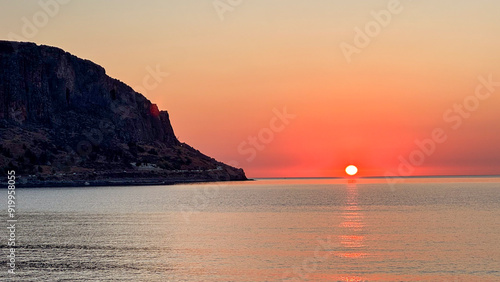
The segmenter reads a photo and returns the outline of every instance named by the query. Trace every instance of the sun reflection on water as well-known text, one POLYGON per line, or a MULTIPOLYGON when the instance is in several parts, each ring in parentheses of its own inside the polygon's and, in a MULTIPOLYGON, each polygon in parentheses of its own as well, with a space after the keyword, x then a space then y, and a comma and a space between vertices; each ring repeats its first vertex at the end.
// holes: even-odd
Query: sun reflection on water
MULTIPOLYGON (((358 189, 356 179, 351 179, 347 181, 346 189, 347 193, 346 198, 346 203, 341 214, 342 222, 339 224, 340 230, 339 240, 341 249, 337 256, 344 259, 356 260, 366 258, 367 256, 364 231, 365 226, 363 210, 358 205, 358 189)), ((342 281, 366 281, 362 277, 356 276, 344 276, 342 281)))

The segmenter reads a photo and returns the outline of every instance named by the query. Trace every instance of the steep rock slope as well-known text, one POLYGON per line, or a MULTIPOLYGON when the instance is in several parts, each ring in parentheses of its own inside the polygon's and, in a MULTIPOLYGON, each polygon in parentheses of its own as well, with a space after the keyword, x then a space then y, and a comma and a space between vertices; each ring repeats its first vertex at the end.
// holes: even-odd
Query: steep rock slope
POLYGON ((223 164, 178 141, 175 135, 167 111, 159 111, 157 106, 125 84, 108 76, 103 68, 92 62, 78 58, 58 48, 27 43, 0 41, 0 166, 1 170, 14 169, 20 174, 24 174, 25 185, 68 185, 74 182, 76 186, 82 183, 104 185, 113 181, 119 183, 152 183, 219 180, 246 180, 244 171, 223 164))

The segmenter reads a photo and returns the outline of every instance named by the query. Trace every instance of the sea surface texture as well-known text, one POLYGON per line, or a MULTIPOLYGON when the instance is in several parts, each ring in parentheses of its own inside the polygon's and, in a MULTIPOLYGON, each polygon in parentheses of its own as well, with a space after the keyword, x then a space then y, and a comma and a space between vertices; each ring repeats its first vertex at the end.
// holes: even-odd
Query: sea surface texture
POLYGON ((7 274, 7 189, 3 190, 0 204, 1 218, 1 253, 0 280, 7 281, 500 281, 500 178, 411 178, 391 187, 384 179, 269 179, 244 182, 213 183, 169 186, 17 189, 16 258, 16 274, 7 274))

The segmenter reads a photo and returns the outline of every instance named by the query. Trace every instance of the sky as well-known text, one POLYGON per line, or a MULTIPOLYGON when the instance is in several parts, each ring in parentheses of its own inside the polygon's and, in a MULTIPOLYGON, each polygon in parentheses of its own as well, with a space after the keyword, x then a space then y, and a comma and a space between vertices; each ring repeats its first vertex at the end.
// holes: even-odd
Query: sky
POLYGON ((119 0, 66 0, 14 1, 0 0, 0 39, 14 39, 59 47, 79 57, 88 59, 104 67, 108 75, 126 83, 168 112, 177 137, 209 156, 244 169, 248 177, 329 177, 344 176, 344 168, 351 163, 359 167, 359 176, 391 176, 500 174, 500 35, 500 1, 487 0, 469 1, 354 0, 350 1, 197 0, 143 1, 119 0))

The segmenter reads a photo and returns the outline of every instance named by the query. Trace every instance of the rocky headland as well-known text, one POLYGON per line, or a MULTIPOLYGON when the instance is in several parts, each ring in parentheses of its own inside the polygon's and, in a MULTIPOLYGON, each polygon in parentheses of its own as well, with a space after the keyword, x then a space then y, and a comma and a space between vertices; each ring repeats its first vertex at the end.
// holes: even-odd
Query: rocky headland
POLYGON ((106 75, 105 69, 90 61, 81 59, 58 48, 28 43, 0 41, 0 170, 5 173, 9 170, 15 170, 20 186, 31 187, 107 185, 165 184, 204 181, 247 180, 244 171, 227 165, 207 156, 176 138, 167 111, 161 111, 145 97, 120 81, 106 75))

